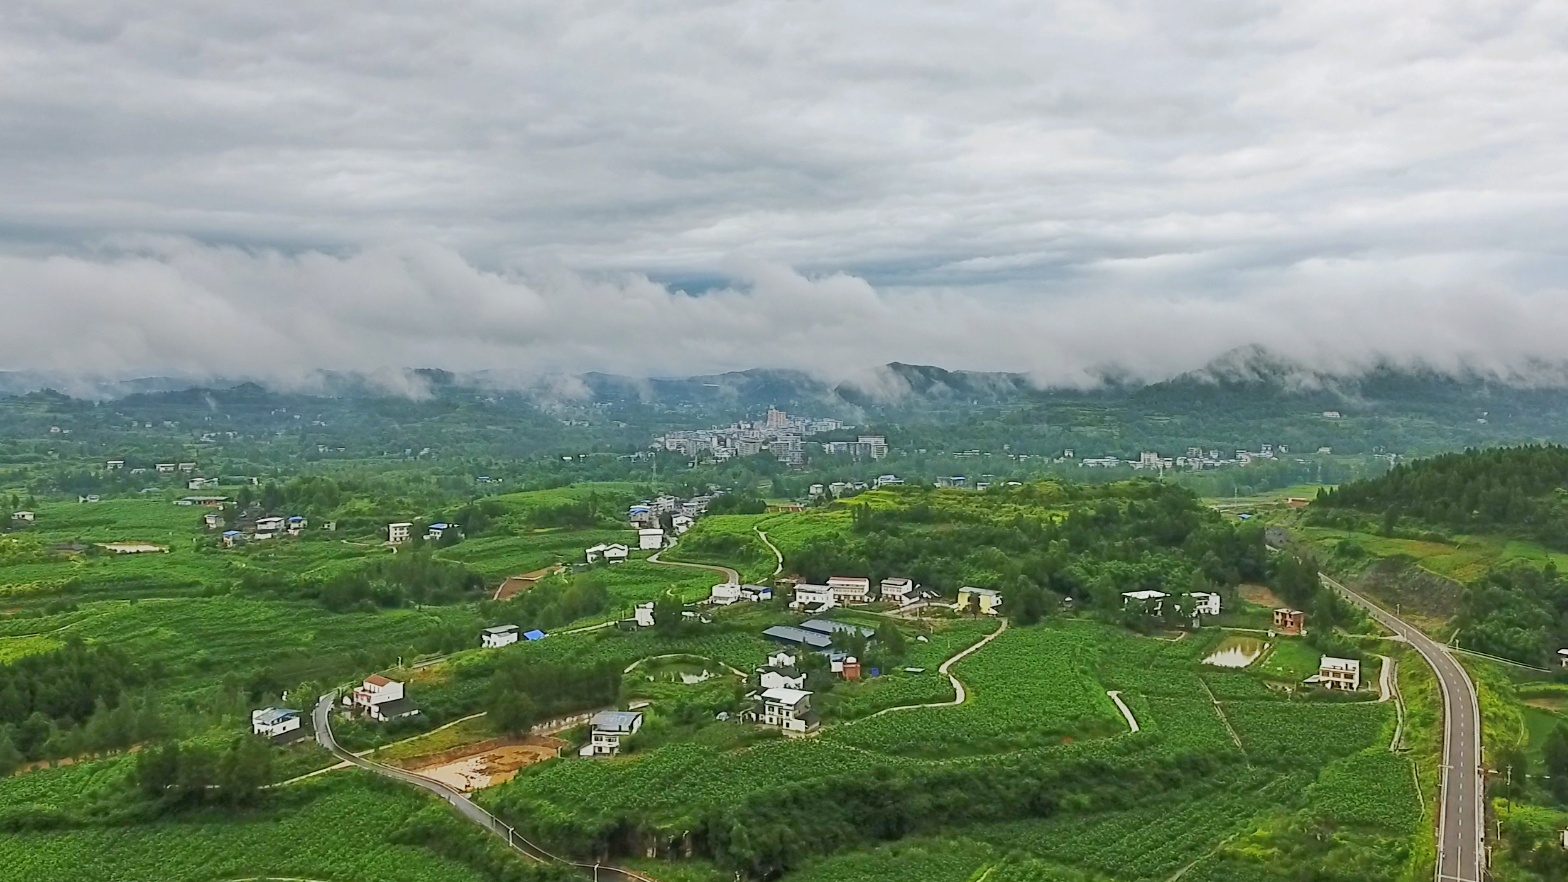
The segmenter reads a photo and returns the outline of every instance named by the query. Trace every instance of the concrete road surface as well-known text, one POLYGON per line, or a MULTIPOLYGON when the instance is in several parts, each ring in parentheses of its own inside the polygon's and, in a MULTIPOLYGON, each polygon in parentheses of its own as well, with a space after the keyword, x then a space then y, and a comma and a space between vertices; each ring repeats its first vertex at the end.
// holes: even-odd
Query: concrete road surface
POLYGON ((1437 882, 1481 882, 1484 823, 1484 780, 1481 769, 1481 727, 1476 690, 1467 673, 1446 648, 1415 628, 1333 579, 1322 576, 1324 584, 1340 592, 1368 611, 1375 619, 1414 646, 1432 667, 1440 684, 1444 710, 1443 760, 1438 833, 1437 882))

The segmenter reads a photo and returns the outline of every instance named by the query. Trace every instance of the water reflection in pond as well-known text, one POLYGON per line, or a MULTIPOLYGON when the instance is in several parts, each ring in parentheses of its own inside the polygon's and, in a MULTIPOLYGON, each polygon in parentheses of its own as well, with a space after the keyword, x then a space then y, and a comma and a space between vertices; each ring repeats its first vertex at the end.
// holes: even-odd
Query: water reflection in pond
POLYGON ((706 663, 698 660, 672 660, 659 661, 648 665, 644 671, 650 681, 679 683, 687 685, 692 685, 704 682, 719 674, 706 663))
POLYGON ((1260 638, 1241 636, 1228 636, 1202 661, 1206 664, 1226 668, 1245 668, 1258 658, 1267 647, 1267 642, 1260 638))

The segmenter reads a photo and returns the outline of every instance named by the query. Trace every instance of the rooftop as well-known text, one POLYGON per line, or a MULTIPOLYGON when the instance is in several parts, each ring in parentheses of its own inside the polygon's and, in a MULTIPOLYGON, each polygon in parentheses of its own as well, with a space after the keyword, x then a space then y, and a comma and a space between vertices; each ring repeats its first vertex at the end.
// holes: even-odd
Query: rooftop
POLYGON ((781 625, 767 628, 763 632, 764 636, 780 641, 803 645, 818 649, 828 648, 832 643, 829 635, 818 632, 804 630, 797 627, 781 625))
POLYGON ((810 619, 798 625, 800 629, 831 635, 835 633, 858 633, 866 637, 871 637, 876 632, 872 629, 850 623, 821 619, 810 619))
POLYGON ((500 625, 490 627, 483 629, 483 633, 490 634, 500 634, 518 631, 518 625, 500 625))
POLYGON ((765 700, 773 701, 792 706, 797 705, 811 696, 812 692, 781 687, 776 687, 761 691, 758 696, 765 700))
POLYGON ((610 732, 630 733, 642 717, 642 712, 626 711, 605 711, 596 714, 590 719, 591 727, 595 730, 610 732))

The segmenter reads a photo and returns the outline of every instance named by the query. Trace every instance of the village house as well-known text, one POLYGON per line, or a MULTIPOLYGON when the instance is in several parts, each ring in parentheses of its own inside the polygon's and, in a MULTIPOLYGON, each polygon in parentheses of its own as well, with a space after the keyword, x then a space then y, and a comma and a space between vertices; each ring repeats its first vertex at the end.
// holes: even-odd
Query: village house
POLYGON ((269 535, 282 532, 285 528, 285 520, 281 517, 266 517, 257 519, 255 523, 255 529, 259 539, 263 535, 269 535))
POLYGON ((1568 648, 1560 649, 1557 654, 1561 668, 1568 668, 1568 648))
POLYGON ((193 473, 197 464, 194 462, 183 462, 178 464, 178 470, 182 473, 187 473, 185 474, 193 473))
POLYGON ((391 523, 387 526, 389 544, 402 544, 408 542, 411 537, 412 522, 397 522, 391 523))
POLYGON ((634 611, 633 621, 638 628, 649 628, 653 627, 655 623, 654 616, 654 603, 650 601, 638 604, 634 607, 634 611))
POLYGON ((428 525, 426 539, 432 541, 440 541, 449 530, 455 530, 455 528, 445 522, 428 525))
POLYGON ((290 516, 287 520, 287 530, 292 536, 297 536, 308 526, 308 522, 303 516, 290 516))
POLYGON ((855 603, 863 603, 868 600, 871 584, 869 578, 835 576, 828 578, 827 586, 831 589, 835 604, 844 605, 855 603))
POLYGON ((116 470, 123 469, 125 465, 125 460, 108 460, 106 463, 106 470, 116 470))
POLYGON ((912 580, 907 578, 889 578, 881 581, 880 586, 880 598, 885 601, 893 602, 903 606, 914 602, 916 598, 916 587, 912 580))
POLYGON ((187 486, 188 490, 197 491, 212 488, 218 486, 218 479, 213 477, 195 477, 188 480, 187 486))
POLYGON ((664 534, 661 528, 645 528, 638 530, 639 550, 658 550, 664 546, 664 534))
POLYGON ((158 474, 172 474, 176 471, 177 465, 176 463, 159 463, 154 466, 158 474))
POLYGON ((739 584, 726 582, 712 586, 708 603, 715 605, 727 605, 735 603, 741 600, 741 588, 739 584))
POLYGON ((404 695, 404 684, 374 673, 365 679, 360 687, 356 688, 346 701, 372 719, 384 722, 418 714, 419 710, 404 695))
POLYGON ((229 501, 229 497, 223 496, 187 496, 180 499, 175 502, 176 505, 188 506, 202 506, 214 508, 220 508, 229 501))
MULTIPOLYGON (((89 494, 87 495, 79 496, 79 503, 96 503, 100 502, 101 498, 98 494, 89 494)), ((190 504, 189 501, 183 504, 190 504)))
POLYGON ((580 751, 580 756, 612 756, 618 753, 623 739, 636 733, 642 725, 644 715, 639 711, 604 711, 594 715, 590 721, 590 741, 580 751))
POLYGON ((1123 593, 1123 610, 1138 609, 1149 615, 1160 615, 1163 611, 1164 601, 1169 595, 1164 592, 1150 589, 1123 593))
POLYGON ((842 678, 846 681, 852 682, 860 680, 861 674, 861 668, 858 660, 854 657, 848 657, 844 659, 839 671, 842 678))
POLYGON ((292 740, 304 734, 301 730, 302 719, 299 710, 275 707, 253 710, 251 717, 253 734, 267 737, 276 741, 292 740))
POLYGON ((501 625, 483 629, 481 633, 482 648, 498 648, 516 643, 519 638, 519 629, 517 625, 501 625))
POLYGON ((15 511, 11 517, 13 521, 24 523, 33 523, 36 519, 35 513, 31 511, 15 511))
POLYGON ((222 526, 224 522, 222 516, 214 511, 204 514, 203 518, 206 529, 211 530, 216 529, 222 526))
POLYGON ((811 706, 811 692, 797 689, 781 688, 763 689, 755 695, 752 708, 745 713, 745 718, 764 725, 780 728, 786 732, 807 733, 815 731, 820 726, 820 720, 811 706))
POLYGON ((678 536, 686 533, 695 522, 693 518, 684 514, 676 515, 672 518, 672 526, 678 536))
POLYGON ((762 602, 771 601, 773 597, 773 591, 771 587, 751 584, 745 584, 740 587, 740 599, 751 602, 762 602))
POLYGON ((1211 592, 1194 592, 1187 595, 1193 603, 1192 611, 1193 617, 1204 616, 1217 616, 1221 614, 1221 599, 1219 594, 1211 592))
POLYGON ((1284 608, 1273 610, 1273 630, 1279 635, 1299 635, 1305 633, 1305 612, 1284 608))
POLYGON ((812 650, 828 650, 832 644, 831 636, 827 633, 786 625, 768 627, 762 632, 764 636, 777 642, 789 644, 812 650))
POLYGON ((1353 691, 1359 689, 1361 684, 1360 664, 1359 660, 1330 657, 1325 655, 1321 657, 1319 672, 1316 677, 1308 678, 1307 683, 1316 683, 1328 689, 1341 689, 1353 691))
POLYGON ((236 530, 228 530, 223 533, 221 538, 224 547, 231 548, 243 543, 245 538, 244 534, 236 530))
POLYGON ((805 609, 819 611, 832 607, 835 603, 834 593, 832 589, 825 585, 818 585, 806 583, 801 583, 794 587, 793 596, 790 605, 790 609, 805 609))
POLYGON ((610 564, 621 563, 628 559, 629 551, 626 545, 618 544, 601 544, 588 548, 585 553, 587 563, 595 563, 601 559, 610 564))
POLYGON ((760 690, 776 688, 803 689, 805 682, 805 675, 797 670, 797 656, 787 651, 779 651, 769 656, 766 666, 758 668, 758 678, 760 690))
POLYGON ((990 615, 995 615, 999 612, 1003 598, 1000 592, 993 589, 980 588, 965 586, 959 590, 957 608, 961 611, 976 608, 981 614, 990 615))

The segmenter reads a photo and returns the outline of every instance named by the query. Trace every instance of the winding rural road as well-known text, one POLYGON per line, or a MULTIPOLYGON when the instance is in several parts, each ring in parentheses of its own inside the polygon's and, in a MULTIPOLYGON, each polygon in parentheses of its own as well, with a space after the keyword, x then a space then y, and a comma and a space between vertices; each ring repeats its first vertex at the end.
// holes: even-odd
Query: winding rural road
POLYGON ((652 555, 647 559, 649 563, 668 566, 675 566, 707 570, 724 575, 727 583, 732 584, 740 584, 740 576, 737 570, 728 567, 675 561, 665 561, 660 556, 666 551, 671 550, 676 546, 672 544, 652 555))
MULTIPOLYGON (((957 663, 990 643, 1008 629, 1008 619, 1002 618, 998 628, 972 645, 944 661, 938 669, 938 673, 947 677, 955 691, 955 698, 949 701, 941 702, 904 705, 887 708, 860 719, 870 719, 890 713, 921 708, 935 708, 959 706, 967 700, 967 691, 962 682, 951 673, 951 668, 957 663)), ((844 725, 853 725, 856 721, 850 721, 844 725)))
POLYGON ((413 772, 366 759, 346 751, 336 741, 330 727, 330 713, 336 699, 335 692, 320 696, 312 712, 316 740, 319 744, 341 760, 379 775, 407 783, 437 795, 457 809, 465 818, 496 836, 517 852, 536 862, 569 866, 591 874, 595 880, 609 880, 613 882, 656 882, 652 878, 632 870, 613 866, 583 863, 560 857, 522 837, 515 830, 475 803, 464 794, 440 782, 413 772))
POLYGON ((778 576, 782 571, 784 562, 784 558, 781 551, 769 540, 766 533, 760 527, 760 525, 754 525, 754 530, 764 544, 774 555, 777 562, 773 575, 778 576))
POLYGON ((1444 727, 1436 882, 1481 882, 1484 826, 1484 781, 1481 770, 1481 727, 1478 701, 1473 682, 1447 648, 1426 636, 1423 632, 1386 611, 1367 598, 1326 576, 1320 576, 1325 585, 1338 591, 1369 612, 1372 617, 1414 646, 1432 667, 1440 684, 1444 710, 1444 727))

